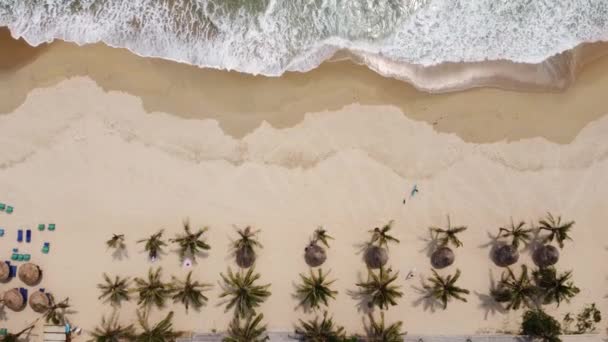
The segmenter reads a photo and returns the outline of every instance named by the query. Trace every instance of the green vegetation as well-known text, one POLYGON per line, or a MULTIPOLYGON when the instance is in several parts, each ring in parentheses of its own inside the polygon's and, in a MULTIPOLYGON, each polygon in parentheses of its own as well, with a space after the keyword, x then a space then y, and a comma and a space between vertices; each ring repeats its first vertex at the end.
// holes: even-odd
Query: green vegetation
POLYGON ((601 320, 601 313, 594 303, 592 303, 584 307, 582 311, 576 316, 576 330, 571 330, 570 327, 575 321, 571 313, 566 314, 564 318, 563 329, 566 333, 573 334, 583 334, 592 333, 596 331, 596 326, 601 320))
POLYGON ((138 321, 143 331, 136 337, 135 342, 173 342, 182 335, 182 333, 174 331, 172 322, 173 312, 169 312, 165 318, 153 326, 149 326, 147 314, 137 311, 138 321))
POLYGON ((436 299, 441 302, 444 310, 447 308, 448 302, 454 299, 467 302, 466 298, 462 295, 467 295, 471 292, 455 285, 461 274, 460 270, 456 270, 456 272, 453 276, 449 275, 445 278, 440 276, 435 270, 432 270, 433 274, 433 277, 427 279, 432 284, 425 284, 424 287, 428 292, 427 297, 436 299))
POLYGON ((297 294, 300 299, 300 305, 315 309, 319 309, 323 305, 328 306, 329 299, 334 299, 338 292, 331 290, 330 286, 336 281, 334 280, 330 281, 326 280, 329 273, 324 274, 320 268, 316 274, 311 268, 309 277, 301 273, 300 276, 302 283, 297 286, 297 294))
POLYGON ((343 327, 336 325, 331 317, 328 318, 327 312, 324 312, 322 320, 320 322, 318 316, 313 320, 306 321, 300 320, 300 324, 296 326, 295 333, 305 341, 310 342, 337 342, 345 340, 345 332, 343 327))
POLYGON ((235 273, 228 267, 227 275, 220 274, 223 281, 223 291, 219 298, 227 298, 226 310, 234 309, 235 316, 240 317, 246 317, 254 313, 256 308, 262 303, 272 294, 269 292, 270 284, 260 285, 255 285, 256 281, 261 277, 258 273, 254 273, 254 269, 250 268, 246 273, 242 271, 235 273))
POLYGON ((534 306, 538 292, 528 275, 528 270, 526 266, 522 264, 520 276, 516 276, 510 268, 509 268, 503 273, 496 289, 492 289, 491 292, 492 297, 499 303, 507 303, 506 309, 518 310, 522 305, 529 308, 534 306))
POLYGON ((266 334, 266 326, 261 324, 264 315, 261 314, 257 315, 249 315, 242 325, 241 323, 241 319, 235 316, 231 322, 228 329, 228 336, 222 340, 225 342, 261 342, 269 340, 269 338, 266 334))
POLYGON ((149 269, 147 280, 140 278, 135 278, 135 291, 139 294, 138 305, 139 305, 145 308, 150 308, 153 304, 160 308, 164 307, 165 301, 171 294, 171 290, 168 285, 161 281, 161 269, 160 267, 155 270, 149 269))
POLYGON ((334 240, 334 238, 327 234, 327 231, 322 227, 320 227, 315 230, 313 240, 310 242, 316 244, 320 243, 326 247, 327 248, 329 248, 329 240, 334 240))
POLYGON ((101 294, 97 299, 102 299, 109 302, 114 305, 120 305, 122 301, 129 301, 130 299, 129 291, 130 279, 117 276, 116 275, 113 281, 105 272, 103 276, 105 283, 99 284, 96 286, 101 290, 101 294))
POLYGON ((49 305, 43 314, 44 318, 47 323, 51 323, 55 325, 62 325, 66 323, 66 319, 65 318, 67 309, 70 308, 69 301, 69 297, 59 302, 56 301, 53 295, 49 293, 48 295, 49 301, 49 305))
POLYGON ((546 342, 561 342, 559 335, 562 333, 560 323, 542 310, 538 309, 536 310, 530 310, 525 312, 523 316, 521 330, 521 334, 529 337, 535 340, 540 340, 546 342))
POLYGON ((167 244, 162 240, 162 236, 164 231, 162 229, 156 233, 152 235, 147 239, 138 240, 137 243, 145 243, 145 250, 148 254, 148 255, 151 260, 155 260, 163 252, 163 248, 167 244))
POLYGON ((388 309, 389 305, 397 305, 396 300, 404 295, 400 290, 400 286, 392 283, 398 278, 398 272, 391 275, 392 271, 389 267, 387 270, 381 267, 377 273, 370 269, 368 269, 368 278, 366 282, 358 283, 356 285, 361 288, 361 294, 369 299, 369 306, 371 307, 376 306, 381 309, 388 309))
POLYGON ((126 247, 124 240, 124 235, 122 234, 113 234, 112 238, 106 241, 106 243, 107 247, 112 249, 119 250, 124 250, 126 247))
POLYGON ((464 232, 467 228, 466 226, 462 226, 452 227, 449 215, 447 217, 447 228, 431 227, 429 228, 431 232, 435 237, 438 241, 440 247, 447 247, 451 244, 456 248, 463 246, 462 241, 458 238, 458 234, 464 232))
POLYGON ((502 238, 511 239, 511 245, 517 249, 521 244, 528 244, 531 239, 532 229, 525 229, 525 221, 520 221, 516 226, 512 219, 511 222, 510 227, 500 227, 499 230, 498 238, 502 238))
POLYGON ((105 316, 102 319, 101 325, 95 328, 90 334, 93 337, 88 342, 114 342, 133 341, 136 337, 135 329, 133 325, 124 326, 119 323, 119 319, 117 313, 113 313, 107 320, 105 316))
POLYGON ((547 218, 539 221, 539 228, 542 232, 543 230, 548 231, 548 235, 544 238, 546 242, 552 242, 555 240, 558 244, 560 248, 564 248, 564 241, 568 240, 572 240, 569 235, 572 228, 575 223, 574 221, 570 221, 563 223, 560 215, 556 219, 551 213, 547 213, 547 218))
POLYGON ((202 293, 212 287, 210 284, 199 283, 198 281, 192 281, 192 271, 190 271, 183 282, 175 277, 174 276, 171 288, 173 295, 172 297, 175 302, 180 302, 186 307, 186 313, 191 305, 197 310, 201 308, 209 299, 202 293))
POLYGON ((399 243, 400 241, 394 237, 389 234, 390 231, 394 222, 395 221, 391 220, 385 225, 381 228, 377 227, 369 231, 372 235, 370 240, 369 245, 388 249, 389 242, 394 243, 399 243))
POLYGON ((558 307, 562 301, 569 302, 570 299, 580 292, 579 288, 575 286, 571 280, 572 271, 565 272, 558 275, 556 269, 552 267, 541 268, 533 272, 533 277, 541 295, 542 304, 547 304, 556 303, 558 307))
POLYGON ((369 314, 369 318, 370 324, 366 327, 367 339, 368 341, 377 342, 400 342, 404 341, 404 336, 406 333, 402 331, 402 327, 403 323, 399 321, 387 326, 385 323, 384 312, 380 312, 380 320, 379 322, 375 320, 372 314, 369 314))
POLYGON ((186 257, 191 257, 194 262, 196 258, 196 255, 203 251, 208 250, 211 248, 202 238, 203 234, 208 230, 208 226, 200 229, 194 233, 192 233, 189 223, 187 220, 184 224, 184 234, 178 234, 176 238, 169 240, 173 243, 176 243, 180 248, 179 252, 182 259, 186 257))

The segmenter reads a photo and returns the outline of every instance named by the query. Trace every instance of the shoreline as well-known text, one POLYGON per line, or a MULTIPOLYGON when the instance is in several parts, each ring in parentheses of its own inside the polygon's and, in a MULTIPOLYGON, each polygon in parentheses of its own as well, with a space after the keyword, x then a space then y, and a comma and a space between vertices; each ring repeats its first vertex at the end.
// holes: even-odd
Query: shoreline
POLYGON ((288 128, 302 121, 306 113, 340 109, 352 104, 371 105, 390 105, 398 108, 409 118, 430 124, 438 132, 454 134, 467 142, 488 143, 538 137, 563 144, 571 142, 586 125, 602 117, 606 112, 600 107, 604 97, 602 90, 608 88, 608 58, 599 58, 581 69, 576 81, 562 92, 519 92, 487 88, 480 88, 444 94, 431 94, 419 91, 404 82, 380 76, 364 67, 348 62, 327 63, 308 73, 290 73, 280 78, 269 78, 222 71, 208 70, 158 59, 137 57, 126 50, 110 48, 100 44, 81 47, 72 44, 59 42, 33 49, 25 42, 11 40, 7 30, 0 30, 0 46, 17 53, 0 56, 0 65, 5 66, 0 72, 0 115, 11 112, 21 105, 30 91, 42 87, 49 87, 65 79, 80 76, 90 77, 106 91, 121 91, 139 97, 148 112, 162 111, 188 119, 215 119, 226 133, 236 138, 242 138, 265 122, 276 128, 288 128))

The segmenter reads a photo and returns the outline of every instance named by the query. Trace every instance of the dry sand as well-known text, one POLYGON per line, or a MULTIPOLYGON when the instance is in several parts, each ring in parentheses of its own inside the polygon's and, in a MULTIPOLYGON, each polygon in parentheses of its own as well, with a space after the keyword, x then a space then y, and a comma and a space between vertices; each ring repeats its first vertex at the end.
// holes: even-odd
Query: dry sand
MULTIPOLYGON (((295 309, 294 285, 299 273, 308 271, 301 255, 311 233, 321 224, 335 237, 325 269, 331 269, 339 295, 329 310, 349 331, 360 332, 362 317, 349 293, 366 271, 355 246, 368 238, 367 230, 394 218, 396 235, 402 243, 390 249, 392 268, 400 271, 405 296, 388 312, 387 319, 401 319, 410 333, 437 334, 466 334, 516 329, 521 312, 500 313, 487 306, 490 277, 499 278, 500 271, 488 258, 489 235, 513 218, 534 222, 549 210, 576 221, 573 238, 563 251, 559 270, 574 270, 574 280, 583 292, 568 305, 562 305, 556 314, 579 310, 584 304, 596 302, 606 314, 607 266, 597 260, 604 260, 607 252, 606 205, 608 162, 608 108, 605 94, 608 84, 608 59, 596 62, 581 73, 577 82, 564 93, 525 93, 486 89, 431 96, 347 63, 329 64, 307 74, 290 74, 276 80, 201 69, 158 60, 138 58, 126 52, 97 45, 79 48, 63 42, 36 49, 24 49, 16 59, 2 47, 0 92, 0 201, 16 206, 15 214, 0 216, 7 233, 0 241, 5 259, 15 243, 16 227, 34 229, 32 244, 18 246, 46 271, 42 286, 60 298, 69 296, 76 312, 70 320, 89 330, 112 308, 99 302, 96 286, 104 272, 126 276, 144 276, 150 266, 163 266, 165 280, 186 275, 173 251, 156 264, 150 264, 137 241, 164 227, 169 238, 180 231, 182 219, 189 218, 194 226, 209 225, 210 254, 192 269, 200 280, 216 284, 209 304, 198 313, 186 314, 181 305, 167 306, 176 312, 176 328, 200 332, 225 329, 230 315, 218 306, 219 276, 232 263, 227 250, 236 225, 260 228, 263 247, 257 269, 274 293, 261 308, 271 330, 289 330, 304 313, 295 309), (455 224, 468 225, 455 265, 440 274, 463 270, 462 285, 472 291, 468 303, 451 303, 446 311, 425 307, 416 288, 431 271, 425 243, 429 225, 443 225, 448 213, 455 224), (113 233, 126 234, 129 258, 115 261, 103 243, 113 233), (37 233, 37 223, 57 223, 57 231, 37 233), (421 192, 403 206, 402 199, 416 183, 421 192), (50 255, 39 254, 43 241, 52 242, 50 255), (412 268, 419 270, 416 278, 405 282, 404 275, 412 268)), ((18 328, 35 318, 30 308, 19 313, 7 312, 3 326, 18 328)), ((134 303, 121 308, 124 321, 134 319, 134 303)), ((16 279, 1 288, 21 285, 16 279)), ((531 263, 527 252, 520 261, 531 263)))

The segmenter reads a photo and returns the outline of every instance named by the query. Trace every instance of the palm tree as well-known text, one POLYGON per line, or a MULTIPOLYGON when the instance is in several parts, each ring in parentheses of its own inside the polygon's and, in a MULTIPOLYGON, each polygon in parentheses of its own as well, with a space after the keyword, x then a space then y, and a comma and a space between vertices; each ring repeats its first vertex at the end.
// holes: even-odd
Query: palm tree
POLYGON ((5 342, 16 342, 20 341, 21 336, 25 334, 30 332, 35 326, 35 325, 38 320, 37 320, 29 326, 16 333, 9 333, 1 338, 0 337, 0 341, 5 342))
POLYGON ((435 270, 432 270, 434 276, 428 279, 431 285, 425 283, 424 287, 428 292, 427 297, 433 298, 441 302, 445 311, 450 300, 454 299, 467 302, 466 298, 462 295, 468 295, 471 291, 456 286, 456 283, 462 273, 457 268, 455 275, 449 275, 443 279, 435 270))
POLYGON ((149 325, 148 320, 147 313, 137 312, 139 324, 144 331, 136 337, 135 342, 175 342, 177 338, 181 336, 183 333, 174 331, 172 322, 173 312, 171 312, 162 320, 152 327, 149 325))
POLYGON ((295 333, 305 341, 310 342, 330 342, 339 341, 345 338, 344 328, 340 326, 335 325, 332 318, 327 316, 327 312, 324 312, 323 319, 319 322, 318 316, 314 319, 306 322, 299 319, 300 325, 296 326, 295 333))
POLYGON ((88 342, 115 342, 134 341, 136 337, 135 329, 133 325, 122 326, 119 322, 118 316, 115 311, 108 320, 105 316, 102 319, 101 325, 95 328, 90 334, 93 338, 88 342))
POLYGON ((330 281, 326 280, 329 273, 324 274, 320 268, 316 275, 311 268, 309 278, 303 274, 299 274, 303 284, 297 285, 297 294, 300 298, 300 305, 302 305, 314 309, 320 308, 321 304, 328 306, 329 299, 334 299, 338 292, 331 290, 330 286, 336 281, 334 280, 330 281))
POLYGON ((162 229, 156 233, 152 235, 147 239, 138 240, 137 243, 145 243, 145 249, 148 253, 150 259, 153 261, 162 253, 163 248, 167 244, 162 240, 162 236, 164 231, 162 229))
POLYGON ((392 228, 393 219, 381 228, 377 227, 369 231, 372 235, 365 252, 365 260, 368 267, 375 269, 383 267, 388 261, 388 243, 399 243, 399 240, 389 234, 389 233, 392 228))
POLYGON ((570 221, 562 223, 560 215, 555 219, 551 213, 547 213, 547 218, 539 221, 539 229, 548 231, 549 233, 545 238, 545 242, 551 242, 556 240, 561 250, 564 246, 564 240, 572 240, 569 234, 572 228, 575 223, 574 221, 570 221))
POLYGON ((544 304, 556 303, 558 308, 562 301, 570 302, 568 301, 580 292, 579 288, 575 286, 571 279, 572 275, 572 271, 565 272, 558 275, 556 269, 552 267, 547 268, 542 268, 538 269, 533 272, 533 277, 537 286, 538 286, 544 304))
POLYGON ((124 240, 124 234, 113 234, 112 238, 106 241, 107 248, 111 248, 117 250, 124 250, 126 247, 124 240))
POLYGON ((434 239, 438 241, 438 248, 431 254, 431 263, 434 268, 441 269, 452 265, 455 259, 455 255, 449 246, 451 244, 456 248, 463 246, 463 244, 457 236, 468 228, 465 226, 452 227, 449 215, 447 217, 447 228, 431 227, 429 228, 432 235, 434 235, 434 239))
POLYGON ((435 238, 439 241, 439 246, 444 247, 448 247, 451 243, 456 249, 464 245, 460 240, 457 235, 463 232, 468 228, 466 226, 462 226, 452 227, 449 215, 447 217, 447 228, 431 227, 429 228, 431 232, 435 234, 435 238))
POLYGON ((197 254, 204 250, 209 250, 210 246, 202 239, 202 235, 208 230, 208 227, 201 228, 197 232, 193 233, 192 232, 188 221, 184 221, 184 234, 178 236, 174 239, 169 240, 174 243, 178 244, 180 251, 180 256, 182 259, 188 256, 195 260, 197 254))
POLYGON ((229 267, 226 275, 220 274, 223 281, 222 287, 223 291, 220 295, 220 298, 228 297, 226 306, 226 310, 235 309, 234 314, 239 317, 244 317, 254 313, 256 308, 262 303, 272 294, 269 292, 270 284, 260 285, 255 285, 255 282, 260 278, 260 274, 254 272, 254 268, 250 268, 245 274, 243 270, 234 274, 229 267))
POLYGON ((61 325, 65 324, 66 320, 66 310, 70 307, 69 302, 69 297, 59 302, 56 302, 54 296, 50 293, 48 293, 49 303, 50 303, 46 310, 43 314, 44 318, 47 323, 51 323, 55 325, 61 325))
POLYGON ((509 227, 500 227, 499 230, 498 238, 502 238, 511 239, 511 245, 517 249, 521 243, 526 244, 526 245, 530 242, 531 238, 532 229, 525 229, 525 221, 520 221, 516 226, 511 217, 511 222, 509 227))
POLYGON ((329 248, 329 240, 333 240, 333 237, 329 236, 326 230, 322 227, 320 227, 315 230, 314 235, 309 244, 305 249, 305 253, 304 255, 306 263, 311 267, 317 267, 321 265, 325 262, 327 258, 325 248, 329 248), (324 245, 325 247, 320 246, 320 244, 324 245))
POLYGON ((380 322, 376 321, 370 312, 369 317, 370 324, 366 328, 367 337, 367 341, 374 342, 401 342, 405 340, 403 336, 407 333, 402 332, 402 328, 403 322, 399 321, 392 324, 387 327, 385 324, 384 312, 380 312, 380 322))
POLYGON ((153 271, 151 267, 149 270, 147 279, 137 278, 134 280, 136 285, 135 290, 139 294, 138 305, 143 307, 150 308, 153 304, 160 308, 164 306, 166 298, 171 294, 171 290, 166 284, 161 281, 161 269, 160 267, 153 271))
POLYGON ((191 305, 197 310, 203 306, 209 299, 202 293, 212 287, 210 284, 198 283, 200 282, 191 280, 192 272, 191 270, 184 281, 180 280, 173 276, 173 286, 172 284, 173 298, 174 302, 181 302, 186 307, 186 313, 191 305))
POLYGON ((389 305, 397 305, 396 300, 404 294, 399 290, 401 286, 392 284, 398 277, 398 272, 391 276, 392 271, 389 267, 386 271, 383 267, 379 269, 378 273, 375 273, 372 269, 368 269, 368 280, 365 282, 355 284, 361 288, 361 294, 370 300, 369 301, 368 305, 371 309, 374 305, 381 309, 388 309, 389 305))
POLYGON ((105 272, 103 276, 105 283, 96 285, 101 290, 101 294, 97 299, 103 299, 109 302, 114 305, 120 305, 122 301, 129 301, 130 299, 129 291, 130 279, 117 276, 116 275, 113 281, 105 272))
POLYGON ((503 273, 496 289, 491 289, 491 294, 496 302, 507 303, 506 309, 518 310, 523 305, 530 308, 534 304, 537 294, 537 289, 531 281, 528 275, 528 270, 526 266, 522 265, 521 274, 517 278, 511 269, 509 268, 503 273))
POLYGON ((269 338, 266 334, 266 325, 260 326, 260 324, 263 319, 263 313, 258 315, 249 315, 242 326, 241 321, 238 317, 234 317, 229 326, 228 331, 228 336, 222 340, 224 342, 261 342, 269 340, 269 338))
POLYGON ((257 240, 256 236, 260 230, 254 231, 249 226, 244 229, 238 230, 237 233, 239 234, 240 238, 234 242, 232 247, 235 255, 236 255, 236 262, 239 267, 244 268, 249 268, 254 264, 256 259, 256 255, 255 248, 262 248, 261 243, 257 240))

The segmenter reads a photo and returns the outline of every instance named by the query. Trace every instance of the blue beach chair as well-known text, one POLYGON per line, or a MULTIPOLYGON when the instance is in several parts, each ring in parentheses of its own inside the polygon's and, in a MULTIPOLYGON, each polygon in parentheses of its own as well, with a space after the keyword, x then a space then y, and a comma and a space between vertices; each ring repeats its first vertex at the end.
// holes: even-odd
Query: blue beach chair
POLYGON ((23 230, 19 229, 18 231, 17 242, 21 243, 22 241, 23 243, 23 230))

